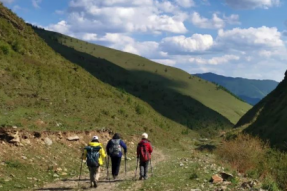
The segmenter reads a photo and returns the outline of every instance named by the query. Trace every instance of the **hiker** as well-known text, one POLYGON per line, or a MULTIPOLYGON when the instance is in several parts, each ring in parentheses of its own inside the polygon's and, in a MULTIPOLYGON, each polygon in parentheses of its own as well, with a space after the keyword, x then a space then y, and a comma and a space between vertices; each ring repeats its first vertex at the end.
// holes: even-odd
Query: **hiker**
POLYGON ((87 164, 90 174, 90 179, 91 187, 97 187, 97 182, 99 179, 100 175, 101 167, 103 164, 104 159, 106 158, 106 154, 104 149, 101 143, 99 143, 99 139, 98 136, 93 136, 93 137, 90 143, 85 148, 84 152, 83 159, 86 159, 87 164))
POLYGON ((142 136, 142 140, 138 143, 137 150, 137 159, 140 160, 140 176, 139 180, 140 180, 144 179, 145 181, 148 177, 147 176, 148 170, 148 166, 151 159, 151 154, 153 150, 150 142, 148 139, 148 135, 147 133, 143 133, 142 136))
POLYGON ((123 147, 125 156, 126 158, 127 148, 127 147, 125 143, 120 139, 120 135, 117 133, 115 133, 113 137, 108 143, 106 149, 108 156, 111 157, 112 167, 112 175, 114 179, 114 181, 117 177, 119 173, 121 161, 121 158, 123 154, 122 149, 123 147))

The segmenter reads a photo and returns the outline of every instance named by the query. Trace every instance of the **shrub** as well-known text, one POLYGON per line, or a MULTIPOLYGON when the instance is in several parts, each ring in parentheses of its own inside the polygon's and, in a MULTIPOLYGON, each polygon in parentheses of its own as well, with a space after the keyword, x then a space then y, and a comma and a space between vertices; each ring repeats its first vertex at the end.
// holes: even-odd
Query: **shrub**
POLYGON ((270 191, 279 191, 279 189, 277 185, 271 177, 266 177, 263 182, 262 187, 262 188, 267 190, 270 191))
POLYGON ((0 44, 0 50, 4 53, 2 54, 8 55, 10 53, 10 49, 9 45, 2 44, 1 46, 0 44))
POLYGON ((224 141, 218 148, 216 152, 222 159, 230 163, 232 167, 236 169, 240 172, 245 172, 249 170, 256 169, 259 165, 261 160, 262 162, 268 146, 259 139, 260 138, 253 137, 249 135, 244 134, 240 134, 236 139, 224 141))
POLYGON ((19 54, 24 54, 24 49, 22 45, 20 44, 18 40, 17 39, 14 43, 13 41, 12 48, 15 52, 21 53, 19 54))
POLYGON ((136 113, 140 115, 145 113, 145 108, 142 106, 138 104, 135 106, 136 113))

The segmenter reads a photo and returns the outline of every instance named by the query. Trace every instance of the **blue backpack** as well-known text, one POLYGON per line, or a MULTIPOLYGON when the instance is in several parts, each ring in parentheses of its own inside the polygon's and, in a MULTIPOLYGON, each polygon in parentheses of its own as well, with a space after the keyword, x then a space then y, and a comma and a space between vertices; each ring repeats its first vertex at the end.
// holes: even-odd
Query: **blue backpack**
POLYGON ((91 147, 93 146, 86 146, 85 148, 87 152, 87 166, 92 167, 98 167, 100 166, 99 162, 100 154, 99 152, 101 148, 101 146, 91 147))

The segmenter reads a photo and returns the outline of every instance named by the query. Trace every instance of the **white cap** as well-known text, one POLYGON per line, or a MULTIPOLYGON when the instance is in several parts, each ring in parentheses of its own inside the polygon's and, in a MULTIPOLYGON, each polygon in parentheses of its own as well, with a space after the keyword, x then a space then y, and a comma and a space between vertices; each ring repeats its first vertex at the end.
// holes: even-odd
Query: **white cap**
POLYGON ((93 136, 92 141, 97 140, 98 140, 98 136, 93 136))
POLYGON ((147 139, 148 138, 148 134, 147 133, 143 133, 142 135, 142 139, 143 138, 147 139))

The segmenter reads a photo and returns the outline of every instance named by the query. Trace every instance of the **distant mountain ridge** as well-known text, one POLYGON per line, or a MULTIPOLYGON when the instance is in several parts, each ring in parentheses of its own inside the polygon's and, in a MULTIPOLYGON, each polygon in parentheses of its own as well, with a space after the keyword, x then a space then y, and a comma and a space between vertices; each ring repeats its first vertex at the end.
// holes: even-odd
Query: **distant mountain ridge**
POLYGON ((252 105, 255 105, 276 88, 278 84, 278 82, 271 80, 258 80, 248 79, 237 77, 236 78, 219 75, 212 73, 204 73, 202 74, 195 74, 195 76, 197 76, 203 79, 220 85, 224 87, 237 96, 246 102, 252 105))

